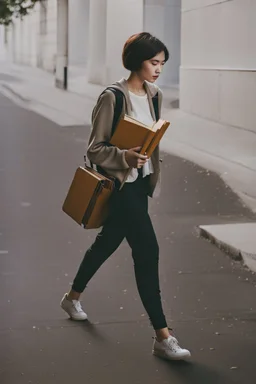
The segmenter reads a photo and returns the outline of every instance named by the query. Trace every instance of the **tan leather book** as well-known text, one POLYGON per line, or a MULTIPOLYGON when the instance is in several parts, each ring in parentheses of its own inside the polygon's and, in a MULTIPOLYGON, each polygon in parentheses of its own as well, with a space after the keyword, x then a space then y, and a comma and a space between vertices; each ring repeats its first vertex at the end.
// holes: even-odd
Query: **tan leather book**
POLYGON ((120 120, 112 137, 109 143, 121 149, 129 149, 137 147, 141 147, 140 153, 143 154, 147 153, 150 148, 150 156, 162 137, 168 127, 171 124, 165 120, 160 119, 151 126, 148 126, 133 118, 129 116, 125 115, 123 119, 120 120))
POLYGON ((164 121, 166 122, 157 130, 155 134, 146 151, 147 156, 150 157, 161 140, 163 136, 170 124, 168 121, 164 121))

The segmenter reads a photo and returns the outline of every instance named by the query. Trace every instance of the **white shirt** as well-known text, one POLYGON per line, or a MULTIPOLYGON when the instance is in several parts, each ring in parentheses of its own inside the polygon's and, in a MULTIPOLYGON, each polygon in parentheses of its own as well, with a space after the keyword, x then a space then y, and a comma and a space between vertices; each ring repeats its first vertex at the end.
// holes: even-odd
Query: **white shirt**
MULTIPOLYGON (((147 94, 143 96, 139 96, 129 91, 129 95, 131 100, 132 106, 132 117, 133 117, 144 124, 151 126, 153 126, 152 125, 154 121, 151 115, 148 99, 147 94)), ((142 173, 143 177, 144 177, 154 172, 153 165, 151 159, 149 159, 146 164, 142 167, 142 173)), ((138 171, 136 168, 132 168, 132 169, 126 181, 127 182, 133 182, 137 179, 138 175, 138 171)))

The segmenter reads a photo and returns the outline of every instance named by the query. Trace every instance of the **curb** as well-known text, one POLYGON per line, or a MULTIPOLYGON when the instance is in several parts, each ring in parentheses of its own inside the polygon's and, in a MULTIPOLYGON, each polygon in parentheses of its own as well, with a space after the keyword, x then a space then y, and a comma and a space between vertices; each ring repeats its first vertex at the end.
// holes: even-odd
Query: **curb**
POLYGON ((203 228, 200 225, 198 228, 199 236, 208 240, 215 245, 221 250, 223 251, 237 261, 242 261, 243 259, 242 254, 240 250, 218 239, 203 228))
POLYGON ((31 100, 24 97, 20 94, 13 90, 11 86, 10 85, 3 82, 0 82, 0 87, 6 91, 12 94, 12 96, 13 96, 17 98, 21 101, 26 103, 30 103, 31 101, 31 100))
POLYGON ((197 227, 200 238, 201 237, 205 239, 210 241, 213 244, 217 246, 220 250, 224 252, 232 258, 233 260, 241 262, 242 264, 248 268, 254 273, 256 272, 256 254, 245 252, 235 247, 234 247, 227 243, 219 239, 200 226, 198 227, 197 227))

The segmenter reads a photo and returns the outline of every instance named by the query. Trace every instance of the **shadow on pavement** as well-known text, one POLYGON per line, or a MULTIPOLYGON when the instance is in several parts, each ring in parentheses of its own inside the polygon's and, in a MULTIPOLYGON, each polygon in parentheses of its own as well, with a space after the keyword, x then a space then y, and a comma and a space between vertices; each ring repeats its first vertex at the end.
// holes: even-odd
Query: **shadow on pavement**
MULTIPOLYGON (((193 361, 193 360, 189 361, 174 361, 169 363, 167 362, 171 377, 176 376, 176 380, 181 383, 198 384, 218 384, 216 383, 224 384, 228 384, 235 383, 235 381, 230 381, 230 378, 226 377, 224 373, 217 372, 219 369, 219 367, 216 367, 216 371, 207 366, 193 361)), ((166 365, 166 362, 160 361, 161 365, 166 365)))

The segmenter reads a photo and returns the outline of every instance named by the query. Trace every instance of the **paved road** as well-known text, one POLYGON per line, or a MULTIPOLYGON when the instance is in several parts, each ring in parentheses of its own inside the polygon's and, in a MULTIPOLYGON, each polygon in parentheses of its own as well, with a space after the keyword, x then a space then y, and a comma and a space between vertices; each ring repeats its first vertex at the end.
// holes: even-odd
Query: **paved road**
POLYGON ((96 231, 85 231, 74 223, 60 209, 75 168, 81 164, 89 127, 60 127, 36 114, 22 109, 0 95, 0 267, 1 309, 0 328, 1 337, 0 360, 0 378, 2 384, 42 384, 91 383, 154 384, 158 383, 221 384, 237 383, 256 384, 255 356, 256 348, 256 276, 244 269, 208 242, 197 237, 196 227, 201 224, 251 221, 252 216, 217 176, 181 159, 163 154, 162 198, 151 201, 150 209, 161 248, 161 277, 163 298, 167 316, 182 344, 193 352, 193 358, 190 363, 168 363, 151 356, 152 331, 136 291, 130 250, 125 242, 116 253, 101 269, 91 282, 84 297, 84 305, 91 321, 82 324, 71 322, 59 308, 59 301, 71 282, 84 252, 95 236, 96 231))

